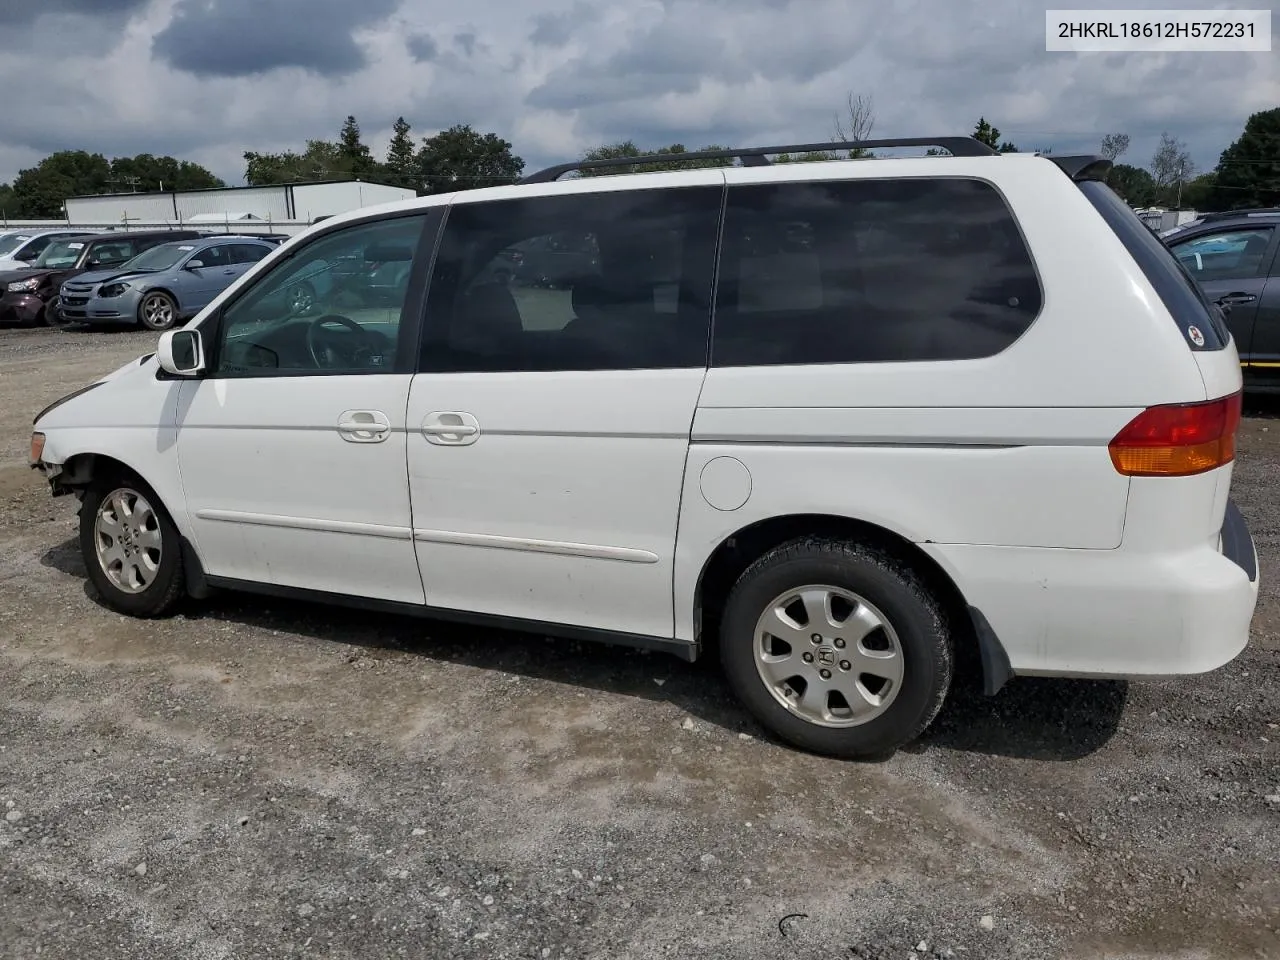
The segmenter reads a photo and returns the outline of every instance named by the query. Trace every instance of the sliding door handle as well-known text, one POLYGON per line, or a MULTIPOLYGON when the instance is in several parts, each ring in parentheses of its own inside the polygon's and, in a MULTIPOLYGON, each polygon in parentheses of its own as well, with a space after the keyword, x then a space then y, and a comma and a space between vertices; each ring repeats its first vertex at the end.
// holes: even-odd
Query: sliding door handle
POLYGON ((431 443, 442 445, 467 445, 473 443, 479 438, 481 432, 478 420, 472 415, 464 412, 444 411, 430 413, 424 418, 421 428, 424 437, 431 443))

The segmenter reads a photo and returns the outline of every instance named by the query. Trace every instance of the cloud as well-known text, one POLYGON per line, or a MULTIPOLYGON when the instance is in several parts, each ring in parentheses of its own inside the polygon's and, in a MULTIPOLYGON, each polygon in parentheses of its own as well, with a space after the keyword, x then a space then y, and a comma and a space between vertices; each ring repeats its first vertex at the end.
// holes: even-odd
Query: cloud
POLYGON ((472 31, 463 31, 454 35, 454 42, 464 53, 467 57, 471 57, 475 53, 477 42, 477 35, 472 31))
POLYGON ((600 6, 593 6, 578 0, 570 11, 538 14, 533 17, 533 29, 529 36, 530 43, 536 47, 562 47, 568 43, 578 31, 600 19, 602 12, 600 6))
POLYGON ((407 48, 414 60, 420 62, 430 62, 436 59, 439 54, 439 47, 436 41, 428 34, 416 34, 410 36, 406 41, 407 48))
MULTIPOLYGON (((829 138, 849 91, 873 96, 877 136, 966 135, 981 114, 1023 149, 1094 150, 1104 132, 1130 133, 1129 162, 1147 163, 1164 129, 1187 142, 1197 166, 1209 170, 1252 112, 1280 105, 1280 76, 1274 54, 1047 54, 1043 11, 1018 0, 907 0, 855 6, 840 0, 637 0, 622 5, 575 0, 268 0, 34 0, 23 5, 0 0, 1 88, 23 93, 7 100, 0 130, 0 183, 54 149, 87 149, 111 154, 166 153, 203 163, 231 182, 243 177, 242 152, 300 149, 308 138, 335 138, 345 115, 354 113, 375 155, 381 155, 397 115, 411 122, 415 139, 460 122, 510 139, 531 169, 565 160, 602 143, 631 139, 644 146, 807 142, 829 138), (56 70, 48 68, 50 50, 59 51, 56 70), (102 30, 81 19, 101 15, 102 30)), ((1168 0, 1092 0, 1091 7, 1169 6, 1168 0)))
POLYGON ((154 38, 154 53, 174 68, 204 77, 238 77, 262 74, 283 67, 298 67, 323 76, 345 76, 366 66, 366 58, 351 31, 386 18, 396 10, 397 0, 269 0, 180 0, 170 24, 154 38))
POLYGON ((846 3, 810 0, 801 19, 783 4, 766 2, 732 11, 716 4, 670 0, 662 14, 622 34, 622 42, 611 49, 597 44, 557 68, 525 100, 531 106, 553 109, 606 108, 610 105, 665 94, 694 94, 707 82, 744 83, 758 76, 774 82, 805 83, 851 61, 884 16, 874 8, 850 9, 846 3), (706 30, 707 18, 714 13, 724 21, 716 31, 706 30))
POLYGON ((150 0, 29 0, 4 0, 0 5, 0 26, 24 25, 33 23, 37 18, 53 16, 60 14, 99 18, 113 17, 131 14, 145 7, 150 0))

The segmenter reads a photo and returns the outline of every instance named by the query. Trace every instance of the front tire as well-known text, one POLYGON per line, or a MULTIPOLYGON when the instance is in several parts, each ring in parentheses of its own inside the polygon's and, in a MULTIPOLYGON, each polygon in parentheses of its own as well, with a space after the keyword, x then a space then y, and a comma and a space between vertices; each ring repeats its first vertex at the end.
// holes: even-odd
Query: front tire
POLYGON ((953 663, 951 633, 943 606, 908 565, 884 551, 861 543, 808 538, 781 545, 758 559, 739 579, 726 602, 720 641, 722 664, 731 688, 751 714, 778 738, 808 751, 843 758, 880 757, 917 738, 940 711, 951 682, 953 663))
POLYGON ((45 307, 41 314, 41 319, 44 325, 51 328, 61 328, 69 325, 69 321, 63 319, 60 309, 59 299, 55 297, 45 307))
POLYGON ((178 319, 178 306, 172 296, 162 291, 151 291, 144 295, 138 307, 138 322, 148 329, 159 331, 167 330, 174 326, 178 319))
POLYGON ((80 543, 82 555, 90 580, 107 606, 118 612, 141 618, 158 617, 170 611, 182 596, 185 582, 180 537, 169 515, 154 492, 135 477, 124 475, 96 481, 86 492, 80 507, 80 543))

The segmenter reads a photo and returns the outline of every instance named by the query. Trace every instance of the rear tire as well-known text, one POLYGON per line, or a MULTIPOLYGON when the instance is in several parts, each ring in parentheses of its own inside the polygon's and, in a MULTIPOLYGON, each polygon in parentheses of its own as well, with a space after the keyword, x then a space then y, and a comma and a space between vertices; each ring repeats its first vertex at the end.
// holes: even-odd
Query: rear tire
POLYGON ((149 330, 162 331, 167 330, 175 326, 178 320, 178 309, 176 301, 168 294, 162 291, 151 291, 144 295, 138 307, 138 322, 149 330))
POLYGON ((142 618, 158 617, 170 611, 183 596, 185 580, 181 538, 168 513, 154 492, 136 477, 124 474, 95 479, 81 502, 79 518, 80 547, 89 578, 106 605, 120 613, 142 618))
POLYGON ((784 544, 766 553, 742 574, 726 601, 720 636, 721 661, 730 686, 746 708, 765 727, 787 743, 812 752, 842 758, 880 757, 916 739, 935 718, 948 694, 953 668, 951 632, 943 606, 906 563, 881 550, 862 543, 807 538, 784 544))

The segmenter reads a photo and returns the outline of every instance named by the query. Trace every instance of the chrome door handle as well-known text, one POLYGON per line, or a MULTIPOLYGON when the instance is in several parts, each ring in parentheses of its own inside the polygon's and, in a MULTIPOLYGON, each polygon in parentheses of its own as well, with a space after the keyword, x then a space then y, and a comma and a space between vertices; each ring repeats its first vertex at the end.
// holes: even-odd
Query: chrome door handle
POLYGON ((391 432, 389 419, 382 411, 362 410, 344 411, 339 418, 337 428, 345 441, 359 443, 373 443, 385 441, 391 432))
POLYGON ((467 445, 476 442, 481 433, 477 419, 468 412, 431 412, 424 418, 421 428, 424 437, 431 443, 443 445, 467 445))

